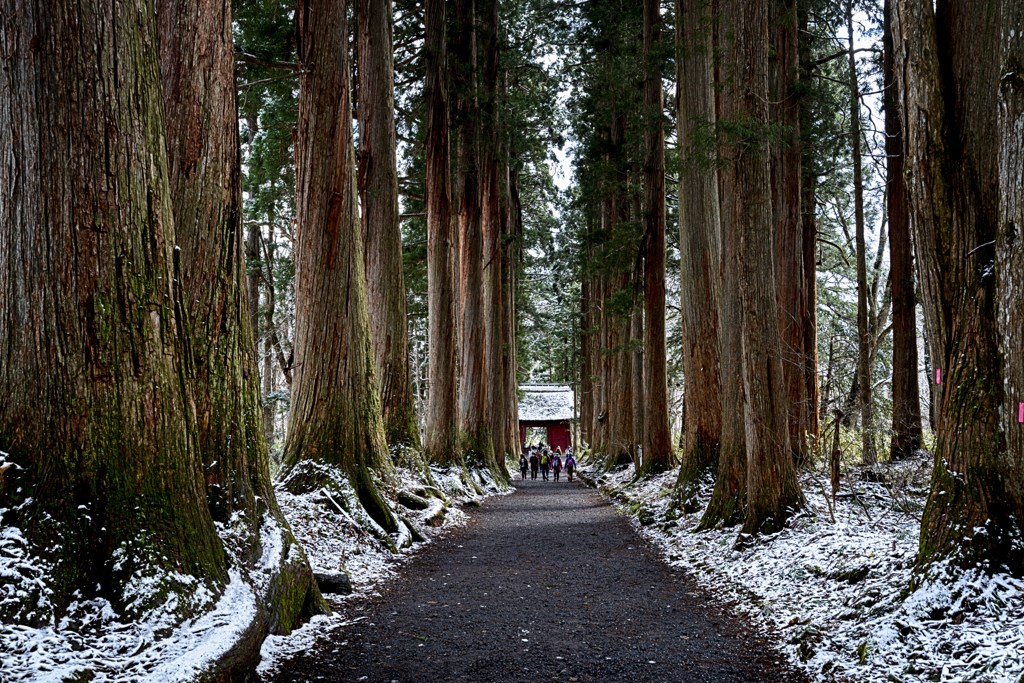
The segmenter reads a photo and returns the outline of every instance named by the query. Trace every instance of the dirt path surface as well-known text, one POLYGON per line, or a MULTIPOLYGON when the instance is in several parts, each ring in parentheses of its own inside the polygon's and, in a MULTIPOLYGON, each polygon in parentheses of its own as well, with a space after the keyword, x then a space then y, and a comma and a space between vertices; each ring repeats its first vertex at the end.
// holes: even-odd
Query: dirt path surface
POLYGON ((804 682, 748 623, 719 605, 687 575, 666 565, 651 546, 600 495, 578 483, 537 481, 519 482, 516 494, 488 499, 467 524, 413 559, 379 598, 351 607, 353 618, 365 618, 330 634, 302 657, 286 663, 272 681, 397 681, 403 683, 429 683, 437 681, 686 682, 782 681, 804 682))

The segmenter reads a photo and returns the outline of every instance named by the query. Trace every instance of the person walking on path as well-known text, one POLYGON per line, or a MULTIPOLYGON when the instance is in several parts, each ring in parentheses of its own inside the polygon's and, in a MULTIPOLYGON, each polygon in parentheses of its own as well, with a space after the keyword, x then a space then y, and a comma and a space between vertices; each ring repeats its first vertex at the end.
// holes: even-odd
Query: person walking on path
POLYGON ((565 462, 565 467, 567 474, 567 478, 569 482, 573 482, 573 476, 576 466, 571 450, 567 450, 565 462))
POLYGON ((540 460, 540 467, 543 480, 546 481, 548 480, 548 475, 550 467, 550 461, 548 453, 546 451, 542 453, 540 460))
POLYGON ((531 479, 536 481, 539 467, 539 458, 536 452, 532 452, 529 460, 531 471, 531 479))
POLYGON ((562 462, 561 457, 558 451, 556 451, 552 464, 552 468, 554 476, 554 481, 559 481, 560 473, 562 469, 562 462))
POLYGON ((521 479, 525 481, 528 467, 528 461, 525 454, 521 454, 519 463, 521 474, 521 479))

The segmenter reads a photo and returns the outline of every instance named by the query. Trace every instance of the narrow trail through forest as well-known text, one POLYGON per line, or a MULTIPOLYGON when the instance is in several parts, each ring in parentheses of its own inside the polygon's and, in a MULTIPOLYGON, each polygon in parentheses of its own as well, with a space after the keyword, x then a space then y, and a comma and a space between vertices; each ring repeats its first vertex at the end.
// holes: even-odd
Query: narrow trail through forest
POLYGON ((352 618, 363 618, 336 631, 281 668, 271 681, 397 681, 408 683, 443 681, 627 681, 631 683, 646 681, 804 681, 747 621, 726 609, 682 571, 672 569, 600 495, 578 483, 542 481, 517 481, 514 495, 490 498, 473 514, 470 522, 412 560, 381 596, 352 607, 352 618))

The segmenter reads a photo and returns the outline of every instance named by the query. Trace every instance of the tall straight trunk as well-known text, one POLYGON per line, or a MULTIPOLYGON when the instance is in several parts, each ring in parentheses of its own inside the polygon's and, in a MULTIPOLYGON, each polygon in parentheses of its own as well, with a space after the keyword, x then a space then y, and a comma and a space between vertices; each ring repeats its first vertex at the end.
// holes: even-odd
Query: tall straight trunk
POLYGON ((678 485, 680 498, 686 507, 694 507, 697 483, 713 474, 718 465, 723 410, 720 371, 719 323, 721 246, 720 239, 720 212, 715 134, 716 123, 713 74, 713 40, 711 4, 708 0, 693 3, 676 0, 676 21, 678 104, 677 114, 680 145, 680 303, 683 321, 683 351, 685 439, 678 485))
POLYGON ((303 0, 298 9, 299 60, 302 65, 316 65, 300 75, 299 115, 296 142, 296 323, 294 347, 295 360, 288 430, 283 461, 284 482, 291 491, 309 491, 331 484, 330 468, 346 474, 366 512, 387 532, 397 531, 397 522, 377 488, 373 473, 389 478, 394 468, 386 444, 374 367, 364 265, 362 232, 359 219, 351 109, 346 7, 344 0, 303 0))
POLYGON ((855 235, 857 286, 857 327, 858 331, 857 402, 861 416, 862 456, 864 464, 874 464, 877 460, 874 436, 872 401, 872 369, 871 358, 872 338, 870 330, 868 306, 869 285, 867 277, 861 139, 859 79, 857 69, 852 16, 853 4, 851 0, 846 5, 846 16, 848 35, 848 61, 850 73, 850 130, 852 154, 855 218, 855 235))
POLYGON ((883 98, 886 139, 887 183, 886 197, 890 255, 890 277, 892 293, 892 329, 893 341, 892 364, 892 402, 893 408, 890 459, 908 458, 921 447, 922 429, 918 374, 916 306, 914 286, 912 247, 903 166, 903 135, 898 108, 899 101, 896 80, 892 24, 893 0, 885 0, 884 7, 883 50, 884 94, 883 98))
MULTIPOLYGON (((719 288, 718 311, 718 340, 720 352, 721 432, 718 467, 712 496, 701 521, 701 528, 738 525, 744 520, 747 494, 747 469, 741 336, 736 332, 742 328, 743 313, 739 293, 739 226, 730 218, 738 212, 735 167, 725 162, 727 137, 718 130, 716 141, 716 166, 719 170, 717 184, 720 207, 720 230, 721 258, 718 275, 719 288)), ((711 0, 713 49, 719 53, 725 45, 726 26, 722 27, 721 0, 711 0)), ((714 112, 717 120, 722 119, 722 88, 715 88, 714 112)), ((720 59, 715 59, 713 68, 714 82, 724 83, 723 66, 720 59)))
POLYGON ((477 95, 478 79, 475 0, 455 0, 456 11, 452 61, 450 65, 453 101, 453 125, 457 141, 458 225, 459 257, 459 426, 467 461, 478 466, 494 467, 495 463, 493 438, 487 414, 485 314, 484 305, 483 239, 480 149, 480 114, 477 95))
POLYGON ((0 502, 6 524, 21 527, 31 561, 47 566, 45 582, 0 603, 1 622, 37 627, 55 625, 73 600, 106 599, 120 619, 139 621, 195 616, 215 603, 228 579, 228 562, 206 503, 202 469, 206 454, 201 451, 191 393, 189 324, 182 290, 168 172, 156 23, 151 1, 135 0, 120 2, 3 0, 0 4, 0 93, 0 285, 0 502))
POLYGON ((783 373, 789 408, 788 424, 791 450, 796 463, 805 462, 809 456, 807 438, 807 412, 816 409, 807 403, 804 370, 804 326, 806 318, 802 309, 806 301, 803 259, 801 201, 800 89, 798 61, 798 18, 796 0, 784 0, 770 3, 770 30, 774 56, 770 73, 770 87, 773 104, 771 115, 780 126, 780 137, 773 146, 772 163, 772 192, 779 308, 778 315, 783 357, 783 373))
MULTIPOLYGON (((804 387, 806 437, 810 451, 816 451, 820 432, 819 405, 821 401, 818 372, 817 307, 817 207, 816 203, 817 177, 814 167, 814 151, 807 141, 815 114, 813 98, 802 96, 799 100, 799 121, 801 136, 800 222, 802 257, 802 286, 803 302, 800 309, 803 317, 801 324, 802 338, 800 361, 804 387)), ((799 79, 805 84, 811 81, 815 66, 809 38, 811 0, 798 0, 796 9, 798 32, 797 44, 799 79)))
POLYGON ((263 561, 265 529, 272 527, 282 538, 271 583, 265 587, 253 630, 260 638, 270 628, 287 634, 303 616, 309 595, 314 603, 321 600, 309 566, 276 501, 269 470, 269 454, 263 425, 256 351, 251 328, 252 312, 247 292, 242 244, 241 181, 231 16, 222 3, 206 0, 159 0, 156 4, 171 194, 177 241, 180 247, 185 301, 190 319, 190 344, 196 362, 193 385, 207 500, 214 522, 230 526, 237 563, 251 569, 263 561), (237 543, 239 525, 246 529, 237 543))
MULTIPOLYGON (((608 320, 608 340, 606 348, 609 356, 608 380, 605 389, 608 428, 606 465, 610 467, 634 462, 637 444, 635 432, 633 394, 634 387, 632 337, 632 317, 630 311, 616 310, 612 299, 630 290, 634 286, 630 272, 618 271, 607 278, 604 294, 605 306, 611 309, 604 312, 608 320)), ((628 223, 634 218, 628 192, 629 170, 626 155, 626 116, 618 103, 613 103, 609 136, 610 147, 607 156, 610 175, 605 227, 607 235, 616 235, 611 241, 622 240, 617 235, 625 230, 628 223)))
POLYGON ((1020 294, 1024 289, 1024 242, 1020 231, 1024 223, 1024 7, 1018 2, 1003 0, 1000 71, 998 134, 998 174, 1000 186, 999 225, 997 236, 997 304, 999 312, 998 323, 1001 350, 1004 363, 1004 385, 1005 405, 1002 414, 1002 428, 1006 436, 1006 448, 1012 459, 1012 483, 1007 487, 1008 499, 1005 504, 1015 513, 1019 532, 1024 509, 1024 377, 1024 359, 1021 355, 1021 342, 1024 338, 1024 303, 1020 294))
POLYGON ((723 215, 722 221, 736 226, 739 240, 737 260, 741 314, 742 374, 747 462, 747 500, 743 533, 771 533, 780 530, 788 517, 803 504, 789 445, 788 408, 783 375, 773 262, 770 151, 763 135, 769 124, 768 103, 768 1, 727 0, 722 4, 729 29, 725 31, 724 69, 728 71, 722 96, 722 119, 727 122, 744 121, 746 131, 729 135, 723 148, 724 164, 735 184, 736 201, 729 201, 730 213, 723 215))
POLYGON ((446 0, 424 0, 425 39, 424 43, 426 76, 424 94, 427 110, 425 138, 426 163, 427 262, 429 337, 428 378, 429 388, 424 447, 428 460, 441 464, 461 464, 463 460, 459 450, 456 352, 457 344, 454 279, 454 262, 451 205, 452 200, 447 75, 446 0))
POLYGON ((392 0, 357 0, 355 9, 357 32, 357 69, 360 99, 358 110, 360 134, 359 167, 362 231, 365 242, 366 275, 376 374, 379 381, 386 440, 389 446, 419 448, 419 434, 412 392, 409 362, 407 308, 402 261, 402 244, 399 220, 394 93, 394 68, 392 0))
POLYGON ((1008 82, 995 55, 1001 45, 1003 21, 997 3, 939 3, 937 10, 929 0, 902 0, 896 7, 893 30, 907 146, 906 175, 927 336, 934 365, 942 374, 941 401, 937 408, 935 459, 931 492, 923 512, 918 577, 951 564, 1024 573, 1024 557, 1019 550, 1024 514, 1021 504, 1022 479, 1020 451, 1010 452, 1000 413, 1005 408, 1003 360, 1000 353, 997 314, 997 280, 1003 271, 994 272, 999 220, 999 188, 998 101, 1001 77, 1005 95, 1015 89, 1012 75, 1008 82))
POLYGON ((644 0, 643 9, 645 76, 644 88, 646 159, 644 171, 644 386, 644 428, 643 435, 644 473, 655 473, 668 469, 674 461, 668 403, 667 363, 665 319, 666 315, 666 287, 665 283, 667 219, 666 213, 665 172, 665 135, 663 121, 664 100, 661 76, 663 62, 668 56, 664 53, 659 0, 644 0))
POLYGON ((503 238, 507 225, 502 199, 501 130, 498 111, 499 103, 499 52, 498 41, 499 21, 497 0, 478 0, 481 82, 479 107, 481 128, 487 133, 481 141, 480 152, 483 202, 482 211, 482 234, 483 242, 482 265, 483 294, 482 307, 484 331, 484 415, 491 438, 497 472, 506 477, 505 459, 512 454, 512 446, 507 440, 509 407, 503 353, 507 328, 504 319, 507 314, 504 293, 504 260, 503 238))
POLYGON ((518 410, 518 370, 517 359, 518 337, 518 317, 517 312, 519 268, 523 260, 523 225, 519 186, 520 164, 512 164, 506 157, 503 174, 507 189, 507 199, 506 206, 507 222, 504 255, 505 262, 504 269, 506 284, 506 310, 504 320, 506 331, 505 343, 502 349, 507 397, 506 413, 508 436, 511 443, 519 447, 518 410))

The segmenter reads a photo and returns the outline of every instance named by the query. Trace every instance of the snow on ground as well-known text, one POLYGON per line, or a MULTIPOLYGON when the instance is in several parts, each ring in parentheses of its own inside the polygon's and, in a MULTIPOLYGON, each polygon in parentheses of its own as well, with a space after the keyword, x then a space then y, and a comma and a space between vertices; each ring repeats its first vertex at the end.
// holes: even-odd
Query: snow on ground
MULTIPOLYGON (((283 531, 272 517, 264 518, 261 530, 263 553, 260 563, 246 577, 232 569, 228 583, 220 592, 184 574, 136 576, 126 590, 145 602, 161 584, 191 585, 188 595, 199 616, 180 622, 178 595, 172 591, 165 603, 149 611, 146 619, 137 623, 121 617, 107 600, 81 598, 70 605, 65 615, 54 617, 47 578, 53 567, 32 553, 19 528, 4 523, 5 509, 0 509, 0 607, 20 610, 18 620, 36 627, 0 622, 0 683, 54 683, 71 680, 89 680, 99 683, 139 682, 168 683, 193 681, 233 647, 257 615, 257 594, 262 594, 284 558, 283 531)), ((327 500, 323 491, 299 497, 279 489, 280 505, 316 571, 331 572, 348 571, 357 595, 366 595, 391 577, 416 544, 395 555, 385 542, 366 530, 374 525, 359 505, 343 507, 337 496, 355 499, 342 485, 342 492, 327 500)), ((485 496, 503 492, 493 480, 479 473, 471 474, 476 486, 468 486, 458 471, 432 470, 432 483, 401 469, 397 489, 428 494, 426 487, 436 487, 437 497, 426 496, 427 507, 420 511, 408 510, 388 501, 425 540, 465 523, 466 515, 457 505, 476 504, 485 496)), ((302 649, 324 632, 345 623, 342 606, 351 596, 335 602, 335 616, 318 616, 289 637, 270 637, 262 650, 261 670, 273 669, 275 661, 302 649)), ((244 525, 218 525, 218 530, 228 549, 239 543, 235 536, 244 525)), ((415 532, 407 527, 391 541, 394 546, 408 546, 415 532)))
MULTIPOLYGON (((593 468, 584 468, 582 474, 631 516, 642 534, 659 546, 670 563, 689 570, 701 584, 728 600, 778 637, 782 651, 817 680, 915 683, 920 681, 1024 683, 1024 581, 1009 576, 946 572, 950 576, 907 593, 917 549, 920 513, 926 494, 930 463, 922 459, 885 467, 882 472, 887 481, 900 480, 897 486, 863 481, 844 482, 834 512, 823 481, 812 473, 802 474, 802 485, 810 507, 782 532, 740 551, 735 548, 737 529, 694 532, 701 516, 674 512, 671 503, 677 470, 631 485, 633 467, 604 474, 593 468)), ((707 486, 700 497, 703 505, 711 495, 707 486)))
MULTIPOLYGON (((229 583, 211 609, 167 632, 162 630, 169 617, 165 609, 154 610, 151 620, 140 623, 122 621, 109 602, 102 599, 78 600, 69 607, 68 614, 39 628, 0 623, 0 650, 3 654, 0 678, 3 682, 28 681, 43 683, 76 680, 103 682, 126 681, 181 682, 194 680, 237 642, 256 614, 256 597, 238 572, 231 570, 229 583)), ((0 548, 0 574, 9 569, 7 547, 0 548)), ((2 532, 7 533, 11 527, 4 527, 2 532)))
MULTIPOLYGON (((364 520, 356 520, 346 510, 360 510, 351 491, 344 492, 345 501, 336 500, 336 495, 321 491, 310 494, 294 495, 280 487, 277 491, 278 500, 315 572, 346 572, 351 580, 354 593, 346 596, 326 596, 333 611, 332 615, 320 615, 287 636, 269 636, 264 642, 257 672, 263 676, 270 674, 291 657, 309 649, 312 644, 337 629, 359 621, 348 616, 347 604, 377 594, 379 588, 394 577, 402 565, 433 539, 465 524, 469 516, 460 507, 479 504, 486 496, 513 492, 499 486, 486 471, 475 471, 469 474, 476 486, 469 486, 463 470, 431 467, 431 482, 412 470, 400 469, 397 484, 392 491, 384 491, 392 507, 412 528, 408 533, 423 538, 424 542, 408 545, 395 538, 399 551, 395 553, 379 538, 368 531, 364 520), (412 492, 430 505, 419 511, 400 506, 396 501, 399 491, 412 492)), ((346 481, 334 481, 344 488, 346 481)))

